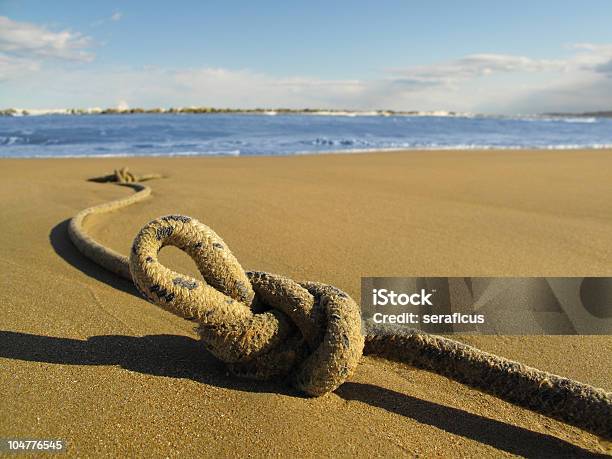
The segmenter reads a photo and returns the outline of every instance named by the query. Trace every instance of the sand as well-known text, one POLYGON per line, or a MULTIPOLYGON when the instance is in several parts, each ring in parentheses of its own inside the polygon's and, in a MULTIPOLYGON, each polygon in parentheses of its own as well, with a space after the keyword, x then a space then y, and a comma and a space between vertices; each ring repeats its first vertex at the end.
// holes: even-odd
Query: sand
MULTIPOLYGON (((355 376, 335 393, 318 399, 305 399, 279 383, 259 383, 235 379, 199 347, 192 325, 143 301, 130 283, 118 279, 83 258, 66 239, 67 220, 82 208, 132 193, 129 189, 85 180, 126 164, 136 173, 162 172, 169 178, 152 182, 154 198, 124 210, 87 221, 91 233, 104 243, 126 254, 138 229, 150 219, 170 212, 195 216, 222 236, 245 268, 281 273, 297 279, 317 280, 333 284, 359 298, 360 276, 612 276, 612 150, 590 151, 456 151, 243 158, 147 158, 0 160, 0 263, 0 438, 57 438, 67 440, 70 453, 81 455, 131 455, 159 457, 184 455, 237 456, 459 456, 548 455, 581 456, 603 451, 596 437, 427 372, 373 358, 364 358, 355 376)), ((612 336, 471 337, 461 339, 482 348, 548 371, 612 390, 612 336)), ((169 247, 161 258, 174 269, 195 275, 195 266, 185 254, 169 247)))

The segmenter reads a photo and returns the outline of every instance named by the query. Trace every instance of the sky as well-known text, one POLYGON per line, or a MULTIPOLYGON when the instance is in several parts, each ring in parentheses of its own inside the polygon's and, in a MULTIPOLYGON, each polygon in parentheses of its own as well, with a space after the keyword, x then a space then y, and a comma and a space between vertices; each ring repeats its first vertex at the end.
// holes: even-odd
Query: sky
POLYGON ((458 1, 361 0, 257 1, 144 1, 0 0, 0 108, 174 107, 203 106, 240 108, 273 107, 371 110, 437 110, 502 114, 612 110, 612 2, 607 0, 557 1, 540 0, 503 2, 470 0, 458 1))

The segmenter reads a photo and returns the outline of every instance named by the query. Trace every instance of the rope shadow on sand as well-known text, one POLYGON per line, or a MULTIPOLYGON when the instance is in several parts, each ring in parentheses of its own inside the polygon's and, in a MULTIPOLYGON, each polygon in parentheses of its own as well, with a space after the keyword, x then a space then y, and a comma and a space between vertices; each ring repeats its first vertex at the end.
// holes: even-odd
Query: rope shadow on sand
POLYGON ((118 366, 127 370, 148 375, 187 379, 203 384, 248 392, 277 393, 295 396, 299 394, 281 382, 257 381, 229 376, 225 365, 214 357, 204 348, 199 340, 183 335, 148 335, 144 336, 106 335, 92 336, 83 340, 71 338, 52 337, 25 333, 0 330, 0 358, 8 358, 26 361, 65 365, 98 366, 118 366))
POLYGON ((85 257, 77 250, 69 238, 67 229, 71 219, 66 219, 53 227, 49 234, 49 241, 56 254, 69 264, 85 274, 112 287, 140 298, 141 296, 136 289, 133 284, 102 268, 85 257))
POLYGON ((334 392, 345 400, 359 401, 440 429, 446 432, 482 443, 518 456, 527 457, 562 457, 602 457, 602 455, 581 448, 551 435, 541 433, 455 408, 420 399, 375 385, 352 382, 346 382, 334 392))
MULTIPOLYGON (((0 357, 28 361, 68 365, 119 366, 124 369, 150 375, 189 379, 201 383, 242 391, 266 393, 279 393, 292 396, 299 395, 281 382, 264 382, 228 377, 224 365, 203 349, 199 341, 186 336, 170 335, 154 335, 139 337, 116 335, 93 336, 85 340, 44 336, 8 331, 0 331, 0 357)), ((334 392, 343 399, 359 401, 438 428, 447 432, 480 442, 512 454, 530 457, 539 456, 545 450, 547 455, 559 457, 599 457, 598 455, 550 435, 540 433, 454 408, 415 398, 411 396, 369 384, 347 382, 334 392)))

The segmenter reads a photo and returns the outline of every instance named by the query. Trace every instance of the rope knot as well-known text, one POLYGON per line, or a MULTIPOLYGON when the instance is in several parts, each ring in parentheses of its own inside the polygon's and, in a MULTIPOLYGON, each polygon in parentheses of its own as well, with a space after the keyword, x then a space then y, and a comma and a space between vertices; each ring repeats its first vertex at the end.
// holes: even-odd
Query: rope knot
POLYGON ((134 174, 133 174, 129 171, 127 167, 124 167, 120 169, 116 169, 114 172, 115 177, 115 181, 119 183, 131 183, 136 181, 134 174))
POLYGON ((113 182, 124 185, 127 184, 132 184, 149 180, 157 178, 162 178, 163 176, 159 174, 152 174, 136 175, 129 171, 127 167, 121 167, 123 168, 113 170, 113 173, 102 176, 90 178, 90 181, 103 183, 106 182, 113 182))
POLYGON ((361 333, 360 311, 353 299, 344 292, 332 286, 314 282, 296 282, 286 277, 264 272, 245 272, 225 243, 213 230, 196 220, 186 216, 170 215, 153 220, 142 229, 135 238, 129 260, 130 269, 135 285, 147 300, 185 318, 195 319, 199 324, 198 331, 206 348, 217 357, 228 364, 231 371, 239 375, 260 379, 276 377, 289 377, 297 388, 312 396, 318 396, 334 390, 354 372, 363 350, 364 338, 361 333), (166 245, 172 245, 184 251, 194 260, 204 280, 199 280, 174 272, 158 262, 158 252, 166 245))

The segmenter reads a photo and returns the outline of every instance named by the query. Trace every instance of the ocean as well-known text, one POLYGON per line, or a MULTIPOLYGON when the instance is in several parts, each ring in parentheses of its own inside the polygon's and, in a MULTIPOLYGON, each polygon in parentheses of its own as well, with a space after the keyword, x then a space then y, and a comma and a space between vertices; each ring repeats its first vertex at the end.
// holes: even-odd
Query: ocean
POLYGON ((203 115, 181 114, 118 114, 113 115, 51 115, 0 117, 0 157, 73 157, 229 155, 233 156, 270 155, 288 155, 337 151, 348 152, 401 149, 451 149, 536 148, 541 149, 612 148, 612 118, 569 117, 561 118, 538 116, 512 117, 478 116, 394 116, 296 115, 207 114, 203 115))

